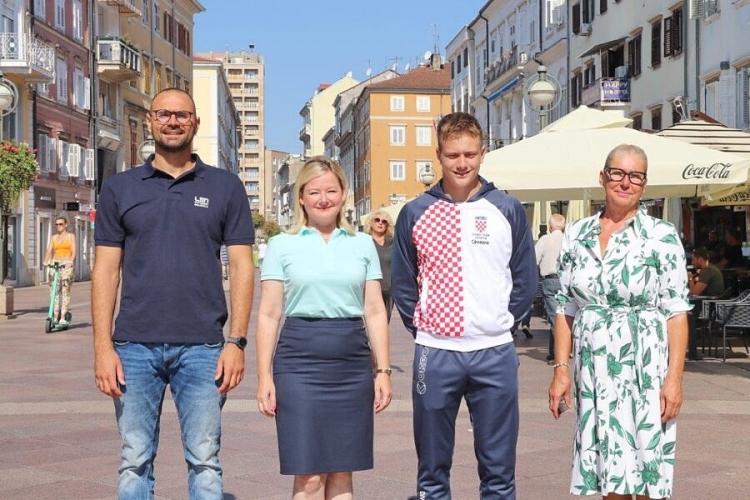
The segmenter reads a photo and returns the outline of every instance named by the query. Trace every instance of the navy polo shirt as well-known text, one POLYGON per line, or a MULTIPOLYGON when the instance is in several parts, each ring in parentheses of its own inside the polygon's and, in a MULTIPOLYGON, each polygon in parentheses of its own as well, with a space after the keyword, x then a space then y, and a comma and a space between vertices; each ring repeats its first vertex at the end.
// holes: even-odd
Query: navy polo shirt
POLYGON ((223 327, 228 317, 219 255, 221 245, 250 245, 254 243, 254 230, 244 187, 239 178, 230 172, 208 166, 194 154, 195 167, 176 178, 152 167, 150 159, 142 166, 115 175, 104 181, 99 198, 95 230, 95 242, 97 246, 121 247, 123 251, 120 307, 115 324, 113 339, 122 341, 168 343, 214 343, 223 340, 223 327))

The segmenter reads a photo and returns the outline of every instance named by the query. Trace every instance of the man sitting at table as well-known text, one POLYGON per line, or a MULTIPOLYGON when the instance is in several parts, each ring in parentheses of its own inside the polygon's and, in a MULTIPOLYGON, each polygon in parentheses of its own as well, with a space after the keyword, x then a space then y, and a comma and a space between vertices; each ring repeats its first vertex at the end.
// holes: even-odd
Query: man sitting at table
MULTIPOLYGON (((719 297, 724 291, 724 281, 720 270, 714 265, 709 262, 709 253, 705 246, 694 250, 692 254, 692 263, 695 269, 696 275, 688 271, 689 287, 689 292, 690 296, 702 296, 719 297)), ((701 313, 702 301, 698 300, 694 300, 696 307, 689 316, 689 334, 688 359, 694 361, 698 361, 703 358, 697 351, 697 316, 701 313)))
POLYGON ((724 281, 721 272, 715 265, 710 263, 709 258, 709 251, 704 247, 693 250, 692 257, 692 263, 697 274, 689 273, 689 294, 692 296, 710 296, 719 297, 724 291, 724 281))

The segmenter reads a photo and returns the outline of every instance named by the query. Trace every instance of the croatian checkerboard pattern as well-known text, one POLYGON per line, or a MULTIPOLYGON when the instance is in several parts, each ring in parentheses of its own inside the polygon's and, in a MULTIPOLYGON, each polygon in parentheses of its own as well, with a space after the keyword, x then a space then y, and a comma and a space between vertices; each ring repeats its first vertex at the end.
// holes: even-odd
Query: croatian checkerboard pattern
POLYGON ((461 217, 459 205, 439 200, 429 207, 413 228, 412 238, 418 255, 418 266, 420 270, 420 297, 426 296, 426 303, 417 305, 414 318, 414 324, 418 329, 438 335, 460 337, 463 330, 464 320, 464 290, 462 273, 461 246, 461 217))

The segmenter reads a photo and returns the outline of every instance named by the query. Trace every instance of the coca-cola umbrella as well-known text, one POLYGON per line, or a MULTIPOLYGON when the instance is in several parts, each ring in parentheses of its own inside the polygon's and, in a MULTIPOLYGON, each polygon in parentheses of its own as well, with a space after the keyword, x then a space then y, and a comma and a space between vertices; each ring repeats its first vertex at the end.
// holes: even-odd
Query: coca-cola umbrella
POLYGON ((648 176, 645 198, 709 196, 713 192, 723 191, 749 180, 750 160, 740 156, 626 128, 600 128, 596 129, 570 130, 543 132, 532 137, 486 154, 480 173, 497 186, 524 201, 565 200, 602 200, 605 194, 599 183, 599 173, 603 167, 607 154, 616 146, 623 143, 639 145, 646 153, 649 161, 648 176))

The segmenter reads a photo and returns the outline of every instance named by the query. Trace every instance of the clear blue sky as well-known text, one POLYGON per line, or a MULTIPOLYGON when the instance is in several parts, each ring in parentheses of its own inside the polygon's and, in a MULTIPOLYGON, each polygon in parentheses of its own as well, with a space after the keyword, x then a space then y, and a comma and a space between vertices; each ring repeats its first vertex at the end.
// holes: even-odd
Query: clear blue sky
POLYGON ((320 83, 334 83, 349 70, 358 81, 366 80, 366 71, 370 66, 373 75, 392 66, 398 56, 398 71, 402 74, 407 63, 414 67, 427 51, 433 51, 437 41, 440 54, 445 55, 445 47, 464 26, 474 19, 487 0, 325 0, 318 2, 306 0, 200 0, 206 11, 195 16, 194 52, 248 50, 248 44, 255 44, 255 51, 265 58, 266 80, 265 92, 266 106, 266 148, 301 154, 302 145, 298 137, 302 124, 299 112, 320 83))

